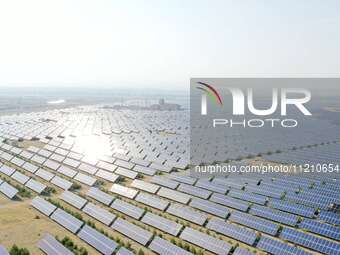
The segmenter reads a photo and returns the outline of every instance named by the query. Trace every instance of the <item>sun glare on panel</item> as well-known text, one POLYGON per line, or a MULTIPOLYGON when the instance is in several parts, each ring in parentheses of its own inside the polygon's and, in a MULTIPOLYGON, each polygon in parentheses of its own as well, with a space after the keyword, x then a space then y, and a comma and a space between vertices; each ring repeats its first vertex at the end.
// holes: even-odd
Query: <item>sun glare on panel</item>
POLYGON ((86 136, 78 137, 75 142, 77 147, 81 148, 83 151, 84 156, 88 158, 98 159, 104 155, 109 155, 111 154, 111 150, 110 145, 108 139, 105 138, 107 137, 92 135, 90 136, 86 136))

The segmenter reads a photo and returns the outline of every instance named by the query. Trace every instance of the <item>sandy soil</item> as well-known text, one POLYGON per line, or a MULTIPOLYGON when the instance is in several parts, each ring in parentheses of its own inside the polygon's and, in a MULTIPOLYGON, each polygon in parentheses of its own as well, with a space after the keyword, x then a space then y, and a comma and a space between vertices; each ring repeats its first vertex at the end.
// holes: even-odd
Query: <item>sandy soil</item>
POLYGON ((0 243, 8 249, 15 243, 20 247, 24 247, 28 249, 32 255, 44 255, 37 246, 38 241, 48 232, 54 236, 58 235, 60 239, 68 235, 79 247, 84 246, 90 254, 98 255, 99 253, 91 247, 87 245, 74 235, 63 228, 53 221, 29 206, 31 200, 19 201, 12 201, 6 198, 2 195, 0 195, 0 243), (37 215, 40 219, 35 219, 37 215))

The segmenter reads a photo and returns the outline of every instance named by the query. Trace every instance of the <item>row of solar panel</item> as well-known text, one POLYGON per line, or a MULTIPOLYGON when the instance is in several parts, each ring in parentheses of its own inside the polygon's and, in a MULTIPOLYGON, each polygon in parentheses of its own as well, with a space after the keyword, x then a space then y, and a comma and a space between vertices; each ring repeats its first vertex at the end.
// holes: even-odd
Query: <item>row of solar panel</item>
MULTIPOLYGON (((9 177, 19 183, 39 194, 40 194, 45 190, 47 186, 31 178, 12 168, 5 165, 0 166, 0 173, 7 175, 9 177)), ((8 192, 4 193, 11 199, 19 192, 14 188, 9 188, 10 185, 6 183, 7 188, 3 190, 8 192)))
MULTIPOLYGON (((99 251, 104 254, 112 254, 115 249, 117 248, 118 244, 104 235, 92 228, 86 225, 81 221, 43 199, 36 197, 32 202, 32 206, 64 227, 98 250, 99 251)), ((153 234, 125 220, 119 218, 116 219, 111 227, 135 241, 145 246, 150 243, 149 248, 161 254, 165 250, 169 254, 190 254, 190 253, 170 243, 170 242, 158 237, 153 238, 153 234), (153 239, 151 243, 149 242, 153 239)), ((156 226, 166 232, 179 232, 182 227, 178 224, 156 215, 149 213, 143 217, 142 221, 147 224, 156 226), (170 231, 168 230, 169 224, 173 224, 170 231)), ((67 191, 65 191, 62 196, 70 203, 74 202, 78 207, 82 207, 86 202, 80 197, 67 191)), ((83 211, 96 216, 95 218, 102 221, 102 217, 96 217, 103 211, 98 211, 99 207, 89 203, 83 208, 83 211), (88 208, 90 204, 90 209, 88 208)), ((107 211, 106 213, 105 217, 111 221, 107 211)), ((41 249, 47 249, 45 245, 41 244, 41 249)), ((104 210, 101 207, 100 210, 104 210)))

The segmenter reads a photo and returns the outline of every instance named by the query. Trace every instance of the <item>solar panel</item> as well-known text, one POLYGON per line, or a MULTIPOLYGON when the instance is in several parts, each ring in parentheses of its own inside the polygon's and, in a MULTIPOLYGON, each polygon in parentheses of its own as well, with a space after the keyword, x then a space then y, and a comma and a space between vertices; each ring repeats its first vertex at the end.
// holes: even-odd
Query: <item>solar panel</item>
POLYGON ((132 169, 134 166, 134 164, 130 162, 125 161, 125 160, 118 159, 113 163, 116 165, 120 167, 122 167, 128 169, 132 169))
POLYGON ((55 175, 45 170, 40 168, 38 171, 36 171, 35 175, 38 176, 43 179, 47 181, 50 181, 55 175))
POLYGON ((167 173, 171 172, 171 171, 173 167, 171 166, 164 165, 155 163, 152 163, 150 166, 150 167, 160 171, 162 172, 166 172, 167 173))
POLYGON ((195 185, 194 184, 196 181, 196 179, 192 177, 188 176, 180 175, 169 175, 168 177, 173 180, 183 183, 191 185, 195 185))
POLYGON ((112 208, 124 214, 136 219, 140 219, 144 213, 144 209, 142 209, 136 206, 124 201, 119 199, 115 199, 113 203, 111 204, 111 208, 112 208))
POLYGON ((34 154, 30 152, 26 151, 24 151, 20 153, 20 156, 25 157, 23 158, 30 159, 32 157, 33 157, 34 154))
POLYGON ((45 215, 49 217, 55 210, 56 208, 57 207, 38 196, 31 201, 31 205, 36 209, 45 215))
POLYGON ((19 148, 15 147, 13 147, 10 151, 14 154, 20 154, 23 150, 19 148))
POLYGON ((49 151, 44 149, 40 149, 42 150, 38 151, 38 154, 46 158, 49 158, 50 157, 52 153, 49 151))
POLYGON ((91 187, 88 191, 86 195, 93 198, 98 201, 106 205, 110 205, 114 198, 114 197, 104 192, 97 188, 93 187, 91 187))
POLYGON ((161 199, 159 197, 147 194, 147 193, 140 192, 135 199, 135 200, 144 204, 158 209, 164 211, 167 207, 169 204, 169 202, 161 199))
POLYGON ((275 221, 289 225, 294 226, 297 224, 298 220, 298 216, 283 212, 266 207, 261 206, 257 205, 253 205, 250 210, 250 212, 251 214, 266 218, 271 220, 275 221))
POLYGON ((82 211, 96 219, 106 225, 110 225, 116 217, 117 216, 100 207, 90 202, 82 209, 82 211))
POLYGON ((134 171, 132 171, 122 167, 118 167, 115 171, 116 174, 132 179, 135 179, 138 175, 138 173, 134 171))
POLYGON ((0 255, 10 255, 4 247, 0 245, 0 255))
POLYGON ((267 188, 267 189, 261 185, 254 185, 256 186, 247 185, 246 187, 246 191, 248 191, 259 194, 275 198, 279 199, 284 195, 284 191, 282 190, 276 190, 271 188, 267 188))
POLYGON ((336 240, 340 241, 340 232, 338 227, 324 223, 319 222, 313 219, 306 219, 306 218, 299 224, 299 228, 302 228, 310 232, 311 232, 325 236, 336 240))
POLYGON ((243 211, 247 211, 249 207, 249 203, 244 201, 227 196, 222 194, 214 193, 213 194, 210 199, 211 201, 233 208, 243 211))
POLYGON ((177 236, 181 230, 183 226, 173 221, 157 215, 149 212, 147 212, 144 216, 141 221, 156 228, 161 230, 174 236, 177 236))
POLYGON ((190 200, 191 198, 192 197, 188 195, 181 192, 172 190, 167 188, 161 187, 157 194, 160 196, 176 201, 183 204, 187 204, 190 200))
POLYGON ((50 217, 59 224, 61 225, 73 233, 77 233, 80 228, 81 228, 83 224, 84 223, 70 214, 59 208, 57 208, 57 210, 53 212, 53 213, 50 217))
POLYGON ((8 144, 4 143, 2 144, 2 148, 8 151, 12 149, 14 147, 8 144))
POLYGON ((203 199, 193 198, 190 204, 189 203, 190 206, 203 211, 219 217, 226 218, 229 214, 229 209, 226 207, 203 199))
POLYGON ((83 163, 81 163, 78 168, 78 169, 93 175, 99 170, 97 168, 91 165, 83 163))
POLYGON ((7 196, 8 198, 13 199, 16 195, 18 192, 18 190, 6 182, 2 182, 2 184, 0 186, 0 192, 7 196))
POLYGON ((0 168, 0 173, 2 173, 8 176, 11 176, 16 170, 13 168, 6 165, 2 165, 0 168))
POLYGON ((66 157, 58 154, 53 153, 50 157, 50 159, 54 160, 60 163, 64 161, 65 158, 66 157))
POLYGON ((97 157, 90 155, 86 155, 80 160, 83 162, 87 163, 91 165, 95 165, 94 166, 99 162, 97 158, 97 157))
POLYGON ((262 236, 258 242, 256 247, 271 254, 278 255, 311 255, 311 253, 309 253, 303 250, 287 244, 283 242, 273 239, 269 237, 262 236))
POLYGON ((180 236, 183 240, 187 241, 203 248, 214 253, 221 255, 228 255, 232 247, 231 245, 223 241, 213 237, 194 229, 187 227, 183 230, 183 231, 180 236))
POLYGON ((221 219, 212 218, 214 219, 209 220, 208 224, 206 226, 207 228, 224 235, 245 243, 249 245, 253 245, 254 244, 257 237, 256 233, 255 232, 238 226, 233 224, 228 223, 221 219))
POLYGON ((201 198, 206 199, 208 199, 212 192, 201 188, 186 184, 182 184, 184 183, 180 184, 177 190, 185 193, 191 195, 201 198))
POLYGON ((89 186, 93 186, 96 182, 98 180, 92 177, 82 173, 78 173, 74 178, 76 180, 80 182, 89 186))
POLYGON ((40 168, 28 162, 27 162, 21 167, 28 171, 32 173, 34 173, 40 168))
POLYGON ((53 170, 57 170, 60 166, 60 164, 52 160, 49 159, 47 160, 42 164, 45 166, 53 170))
POLYGON ((172 204, 168 207, 167 211, 168 213, 184 219, 194 223, 202 226, 206 221, 207 219, 207 215, 203 213, 199 212, 195 210, 190 207, 177 204, 172 204))
POLYGON ((65 164, 74 168, 77 168, 80 164, 81 163, 77 160, 70 158, 66 157, 63 162, 65 164))
POLYGON ((336 213, 327 211, 321 210, 318 216, 319 219, 325 221, 325 222, 337 225, 340 225, 340 218, 336 213))
POLYGON ((215 177, 212 181, 212 183, 222 185, 229 188, 231 187, 236 189, 240 189, 241 190, 244 186, 244 184, 242 183, 238 183, 237 181, 229 179, 228 177, 228 179, 224 177, 215 177))
POLYGON ((43 239, 42 239, 38 242, 38 246, 45 254, 50 255, 62 255, 60 254, 67 255, 72 255, 74 254, 70 251, 60 243, 52 236, 50 234, 46 234, 43 239))
POLYGON ((121 233, 135 241, 145 246, 147 245, 147 244, 151 239, 153 235, 153 234, 129 222, 120 218, 119 218, 112 224, 111 228, 121 233))
POLYGON ((47 187, 46 185, 39 182, 33 179, 30 179, 25 185, 25 186, 39 194, 41 194, 47 187))
POLYGON ((293 243, 312 249, 321 253, 333 255, 338 255, 340 250, 340 243, 338 242, 329 241, 329 240, 312 235, 301 232, 295 229, 283 228, 280 234, 280 237, 293 243))
POLYGON ((112 192, 128 198, 132 199, 136 198, 135 197, 138 193, 138 191, 131 188, 129 188, 119 184, 113 184, 110 190, 112 192))
POLYGON ((133 169, 132 170, 139 173, 152 176, 156 174, 157 171, 155 169, 148 167, 139 165, 135 165, 133 169))
POLYGON ((134 180, 131 184, 132 187, 146 191, 153 194, 157 192, 160 187, 158 185, 149 183, 141 180, 134 180))
POLYGON ((23 174, 18 171, 17 171, 10 177, 12 178, 18 182, 22 184, 24 184, 31 178, 23 174))
POLYGON ((66 156, 69 152, 66 150, 59 148, 58 148, 54 151, 57 153, 63 156, 66 156))
POLYGON ((119 177, 119 175, 109 172, 108 172, 104 170, 98 170, 98 173, 97 171, 96 176, 100 177, 104 179, 113 183, 116 182, 119 177))
POLYGON ((118 246, 118 244, 114 241, 102 234, 96 230, 86 225, 80 230, 80 231, 77 236, 93 247, 101 253, 103 254, 110 255, 113 253, 118 246))
POLYGON ((157 236, 153 239, 153 240, 149 246, 149 248, 158 254, 175 255, 188 255, 193 254, 173 244, 172 243, 157 236))
POLYGON ((11 163, 15 164, 16 166, 21 167, 25 162, 25 161, 17 157, 14 157, 11 161, 11 163))
POLYGON ((61 199, 66 202, 78 209, 82 209, 87 202, 87 200, 71 192, 66 190, 60 195, 60 199, 61 199))
POLYGON ((122 160, 126 162, 130 161, 131 157, 131 156, 125 154, 129 152, 125 151, 123 152, 120 150, 119 152, 119 148, 118 150, 114 150, 114 152, 113 156, 118 159, 115 161, 115 165, 118 160, 122 160))
POLYGON ((135 254, 131 251, 123 247, 122 247, 117 251, 116 255, 133 255, 135 254))
POLYGON ((249 251, 243 248, 239 247, 238 247, 234 250, 233 255, 255 255, 255 253, 249 251))
POLYGON ((289 202, 276 199, 273 199, 269 201, 268 205, 271 207, 284 211, 307 217, 311 218, 313 217, 315 213, 315 209, 313 208, 302 205, 291 203, 289 202))
POLYGON ((114 163, 116 159, 110 156, 106 155, 103 155, 99 156, 99 159, 105 161, 104 163, 107 163, 105 162, 112 164, 114 163))
POLYGON ((55 178, 54 176, 52 180, 51 178, 51 183, 65 190, 66 190, 70 189, 73 184, 73 183, 58 176, 55 176, 55 178))
POLYGON ((116 170, 117 166, 113 164, 101 161, 100 160, 98 164, 97 162, 97 167, 101 168, 102 169, 106 170, 110 172, 114 172, 116 170))
POLYGON ((1 158, 7 161, 10 161, 14 156, 6 152, 3 152, 0 156, 1 158))
POLYGON ((215 192, 223 194, 227 194, 226 193, 229 189, 226 187, 225 186, 214 183, 211 182, 207 180, 201 179, 200 181, 199 179, 195 185, 195 186, 209 190, 215 192))
POLYGON ((149 180, 153 183, 166 187, 171 189, 175 189, 177 188, 179 184, 178 182, 164 177, 158 176, 154 176, 149 180))
POLYGON ((73 178, 77 173, 78 172, 74 170, 65 166, 61 165, 58 169, 57 172, 58 172, 70 178, 73 178))
POLYGON ((275 236, 277 234, 279 227, 280 226, 274 223, 254 216, 248 214, 235 211, 234 210, 229 218, 230 221, 249 227, 259 231, 262 232, 275 236))
POLYGON ((150 165, 150 162, 149 161, 134 157, 132 157, 130 161, 131 162, 136 164, 137 165, 143 166, 146 167, 150 165))
POLYGON ((52 145, 48 144, 44 146, 44 149, 48 150, 52 152, 54 152, 56 149, 56 147, 52 145))
POLYGON ((30 159, 33 161, 39 164, 43 164, 45 161, 47 159, 41 156, 35 155, 30 159))

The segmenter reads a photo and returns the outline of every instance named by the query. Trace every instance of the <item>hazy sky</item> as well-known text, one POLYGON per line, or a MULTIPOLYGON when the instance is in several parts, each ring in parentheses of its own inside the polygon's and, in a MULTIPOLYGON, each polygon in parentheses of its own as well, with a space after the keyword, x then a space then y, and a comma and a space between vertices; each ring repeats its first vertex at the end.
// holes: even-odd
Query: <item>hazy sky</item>
POLYGON ((340 76, 340 1, 334 0, 288 0, 274 1, 262 0, 206 1, 190 0, 154 0, 143 1, 123 0, 119 1, 111 0, 0 0, 0 86, 25 85, 67 86, 74 85, 137 86, 164 86, 176 88, 188 88, 190 77, 263 76, 305 76, 340 76))

